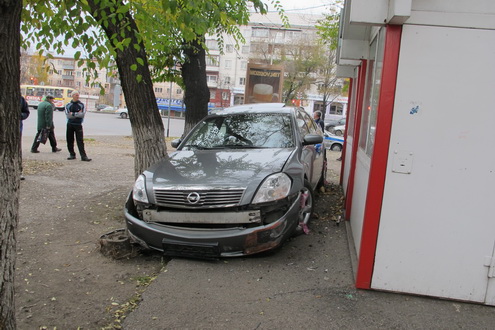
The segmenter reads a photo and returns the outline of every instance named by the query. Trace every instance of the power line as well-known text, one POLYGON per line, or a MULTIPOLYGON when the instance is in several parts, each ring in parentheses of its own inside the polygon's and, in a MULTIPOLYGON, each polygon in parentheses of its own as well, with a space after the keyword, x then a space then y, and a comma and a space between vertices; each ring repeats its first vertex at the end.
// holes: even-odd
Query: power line
MULTIPOLYGON (((284 9, 285 12, 301 11, 313 9, 317 9, 318 8, 330 6, 330 4, 323 4, 325 5, 320 5, 316 6, 303 8, 289 9, 284 9)), ((267 12, 279 12, 276 10, 270 10, 267 12)))

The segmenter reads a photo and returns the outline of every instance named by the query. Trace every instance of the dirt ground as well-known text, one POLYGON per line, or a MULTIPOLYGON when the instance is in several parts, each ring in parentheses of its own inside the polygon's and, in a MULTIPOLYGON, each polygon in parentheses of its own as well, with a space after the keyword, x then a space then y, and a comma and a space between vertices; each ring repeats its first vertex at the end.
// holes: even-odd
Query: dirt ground
MULTIPOLYGON (((59 140, 60 153, 52 153, 48 145, 39 147, 40 154, 29 153, 32 138, 25 137, 23 141, 24 173, 26 180, 21 182, 20 211, 16 271, 16 295, 17 321, 18 329, 85 329, 118 328, 123 316, 140 302, 140 295, 168 262, 158 253, 141 253, 132 258, 117 260, 103 256, 98 249, 98 242, 101 235, 124 227, 123 205, 133 181, 134 152, 132 139, 128 137, 95 136, 86 138, 87 155, 94 161, 67 160, 65 141, 59 140)), ((333 225, 341 211, 342 196, 340 188, 336 184, 340 170, 340 162, 334 161, 341 153, 329 152, 330 165, 327 177, 330 182, 325 193, 320 193, 316 201, 318 211, 316 217, 320 226, 333 225)))

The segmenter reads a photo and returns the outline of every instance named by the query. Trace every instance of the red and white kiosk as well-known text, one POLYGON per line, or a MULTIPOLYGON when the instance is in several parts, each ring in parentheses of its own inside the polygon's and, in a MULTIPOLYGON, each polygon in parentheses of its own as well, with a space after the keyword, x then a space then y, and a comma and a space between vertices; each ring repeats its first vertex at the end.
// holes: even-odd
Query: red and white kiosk
POLYGON ((341 18, 338 76, 351 78, 345 148, 343 158, 341 179, 345 195, 345 211, 357 257, 356 284, 358 288, 402 292, 462 300, 495 305, 495 1, 491 0, 346 0, 341 18))

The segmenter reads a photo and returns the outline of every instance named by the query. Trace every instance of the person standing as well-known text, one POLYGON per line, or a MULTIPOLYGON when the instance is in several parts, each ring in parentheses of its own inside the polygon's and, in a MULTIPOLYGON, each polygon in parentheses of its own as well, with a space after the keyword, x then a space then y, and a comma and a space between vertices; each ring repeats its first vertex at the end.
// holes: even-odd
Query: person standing
POLYGON ((324 123, 322 119, 321 118, 321 112, 317 111, 315 113, 314 111, 313 117, 317 125, 321 128, 322 132, 326 131, 325 130, 324 127, 324 123))
POLYGON ((20 180, 25 180, 25 177, 21 174, 23 173, 22 160, 22 137, 23 125, 23 121, 29 117, 30 113, 29 107, 26 101, 23 96, 21 96, 20 103, 21 116, 20 127, 20 131, 19 152, 19 163, 21 176, 20 174, 20 180))
POLYGON ((84 104, 79 100, 79 94, 76 90, 72 94, 73 99, 65 106, 65 111, 67 118, 67 130, 66 132, 67 146, 69 153, 69 157, 66 159, 71 160, 76 159, 76 154, 74 148, 74 135, 76 141, 80 156, 82 161, 92 161, 87 156, 84 145, 83 136, 83 127, 82 125, 86 111, 84 104))
POLYGON ((47 130, 47 136, 50 142, 52 148, 52 152, 58 152, 62 150, 57 147, 57 143, 54 132, 53 116, 54 108, 54 97, 51 95, 47 95, 44 100, 38 105, 37 114, 38 112, 37 123, 37 133, 34 140, 31 150, 32 153, 39 153, 38 146, 39 148, 40 143, 37 138, 42 134, 42 130, 45 129, 47 130))

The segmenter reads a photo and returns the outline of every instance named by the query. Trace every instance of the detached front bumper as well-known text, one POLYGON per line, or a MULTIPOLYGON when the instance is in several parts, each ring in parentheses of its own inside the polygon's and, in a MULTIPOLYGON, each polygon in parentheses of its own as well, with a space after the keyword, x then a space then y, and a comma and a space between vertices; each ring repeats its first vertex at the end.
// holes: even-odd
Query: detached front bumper
MULTIPOLYGON (((131 240, 147 248, 162 251, 167 255, 174 256, 196 257, 205 258, 230 257, 254 254, 275 248, 291 235, 298 223, 301 200, 301 194, 299 194, 285 214, 277 220, 269 224, 250 228, 234 225, 229 228, 201 228, 177 226, 152 222, 145 222, 132 215, 126 206, 125 212, 126 224, 131 240)), ((127 203, 134 203, 130 199, 127 203)))

